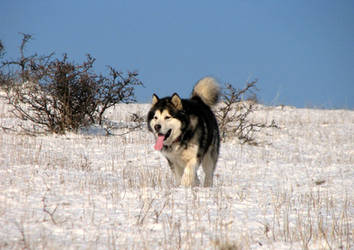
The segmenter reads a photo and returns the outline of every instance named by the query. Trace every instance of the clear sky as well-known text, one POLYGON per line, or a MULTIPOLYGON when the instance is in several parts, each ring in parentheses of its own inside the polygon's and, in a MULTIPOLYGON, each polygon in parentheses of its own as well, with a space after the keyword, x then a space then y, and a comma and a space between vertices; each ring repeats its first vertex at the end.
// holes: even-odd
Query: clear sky
POLYGON ((203 0, 155 0, 145 1, 125 0, 96 1, 84 0, 2 0, 0 4, 0 38, 5 46, 8 58, 17 58, 21 37, 20 32, 32 34, 35 39, 29 44, 28 53, 48 54, 53 51, 58 58, 66 52, 71 60, 78 63, 83 61, 87 52, 97 59, 95 65, 97 73, 105 73, 107 64, 122 70, 137 70, 146 88, 136 89, 139 102, 150 102, 152 93, 164 96, 177 92, 183 97, 188 97, 195 82, 204 76, 212 75, 222 83, 228 82, 239 88, 243 87, 247 80, 258 79, 259 97, 262 103, 276 105, 281 104, 301 107, 354 108, 354 0, 223 0, 219 1, 203 0))

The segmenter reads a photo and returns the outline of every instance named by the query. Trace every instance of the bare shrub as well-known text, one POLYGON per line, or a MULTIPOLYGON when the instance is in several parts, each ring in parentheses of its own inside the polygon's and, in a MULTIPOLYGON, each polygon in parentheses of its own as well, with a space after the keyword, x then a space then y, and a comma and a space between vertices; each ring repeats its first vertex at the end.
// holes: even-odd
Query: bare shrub
POLYGON ((78 64, 69 61, 65 53, 61 59, 53 59, 54 53, 47 56, 39 56, 35 54, 27 57, 24 53, 25 46, 31 38, 31 35, 24 34, 20 48, 20 59, 13 61, 6 61, 2 62, 1 74, 7 94, 7 98, 9 102, 14 108, 13 113, 19 118, 23 120, 28 120, 50 132, 59 133, 64 133, 67 131, 76 131, 80 128, 96 123, 102 126, 105 111, 120 102, 127 103, 135 102, 135 86, 142 86, 142 82, 137 78, 138 73, 132 72, 123 73, 108 65, 109 72, 108 76, 100 75, 95 74, 92 69, 95 59, 88 54, 84 63, 78 64))
MULTIPOLYGON (((9 79, 9 74, 6 74, 3 69, 4 67, 1 63, 0 65, 0 88, 4 88, 10 81, 11 83, 11 79, 9 79)), ((5 48, 1 40, 0 41, 0 59, 2 59, 5 55, 5 48)))
POLYGON ((5 53, 5 49, 3 44, 1 40, 0 41, 0 58, 2 58, 3 57, 5 53))
POLYGON ((247 82, 246 86, 242 89, 237 89, 230 84, 226 82, 224 90, 221 95, 221 104, 217 107, 216 114, 219 126, 221 137, 224 141, 228 138, 236 137, 243 143, 257 144, 254 135, 263 128, 270 127, 277 127, 274 121, 270 124, 255 122, 250 119, 250 115, 256 110, 256 105, 258 101, 257 95, 255 93, 257 80, 251 82, 247 82))
POLYGON ((128 72, 125 74, 117 70, 110 66, 108 66, 109 70, 109 77, 100 76, 100 82, 98 92, 98 105, 97 105, 98 123, 102 126, 104 112, 109 108, 119 103, 131 103, 136 102, 135 95, 135 86, 143 86, 142 82, 137 78, 139 73, 135 72, 128 72))

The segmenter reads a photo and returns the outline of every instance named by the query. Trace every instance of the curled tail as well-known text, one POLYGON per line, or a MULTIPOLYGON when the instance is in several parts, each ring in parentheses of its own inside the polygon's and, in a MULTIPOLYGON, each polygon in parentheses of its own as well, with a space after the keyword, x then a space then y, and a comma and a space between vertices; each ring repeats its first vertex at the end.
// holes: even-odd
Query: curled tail
POLYGON ((192 98, 198 96, 203 102, 209 106, 211 106, 215 105, 218 101, 220 93, 220 89, 219 85, 214 78, 210 77, 205 77, 198 81, 196 85, 194 87, 192 93, 192 98))

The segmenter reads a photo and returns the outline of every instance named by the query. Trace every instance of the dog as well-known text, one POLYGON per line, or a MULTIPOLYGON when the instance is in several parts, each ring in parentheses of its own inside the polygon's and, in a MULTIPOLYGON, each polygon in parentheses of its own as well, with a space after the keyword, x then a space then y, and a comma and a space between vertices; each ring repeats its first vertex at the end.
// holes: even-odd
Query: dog
POLYGON ((200 182, 197 175, 197 171, 201 163, 205 174, 204 187, 209 187, 213 185, 213 177, 219 155, 220 139, 217 120, 211 108, 217 103, 220 95, 220 87, 214 78, 210 77, 206 77, 197 82, 193 89, 190 99, 181 99, 177 93, 169 97, 160 98, 154 93, 152 97, 152 105, 147 117, 148 130, 152 132, 156 140, 154 148, 162 153, 165 157, 175 177, 177 184, 186 187, 200 186, 200 182))

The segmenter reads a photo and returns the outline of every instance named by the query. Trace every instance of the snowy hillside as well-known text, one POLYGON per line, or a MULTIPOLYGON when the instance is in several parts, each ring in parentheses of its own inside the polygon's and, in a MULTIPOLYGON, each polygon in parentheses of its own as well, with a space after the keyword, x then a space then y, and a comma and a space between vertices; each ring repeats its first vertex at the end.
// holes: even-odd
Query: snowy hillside
MULTIPOLYGON (((153 149, 153 136, 145 129, 125 134, 124 129, 114 131, 115 135, 107 136, 101 129, 91 130, 80 134, 33 136, 14 132, 17 122, 9 112, 8 107, 2 102, 0 106, 0 249, 232 249, 353 249, 354 219, 354 111, 298 109, 289 107, 259 107, 253 118, 260 121, 275 121, 281 129, 269 128, 257 135, 258 146, 241 145, 235 140, 222 144, 213 188, 199 188, 189 189, 175 187, 171 173, 164 158, 153 149)), ((128 124, 131 113, 145 114, 150 105, 131 104, 118 106, 110 111, 109 118, 118 124, 128 124)))

